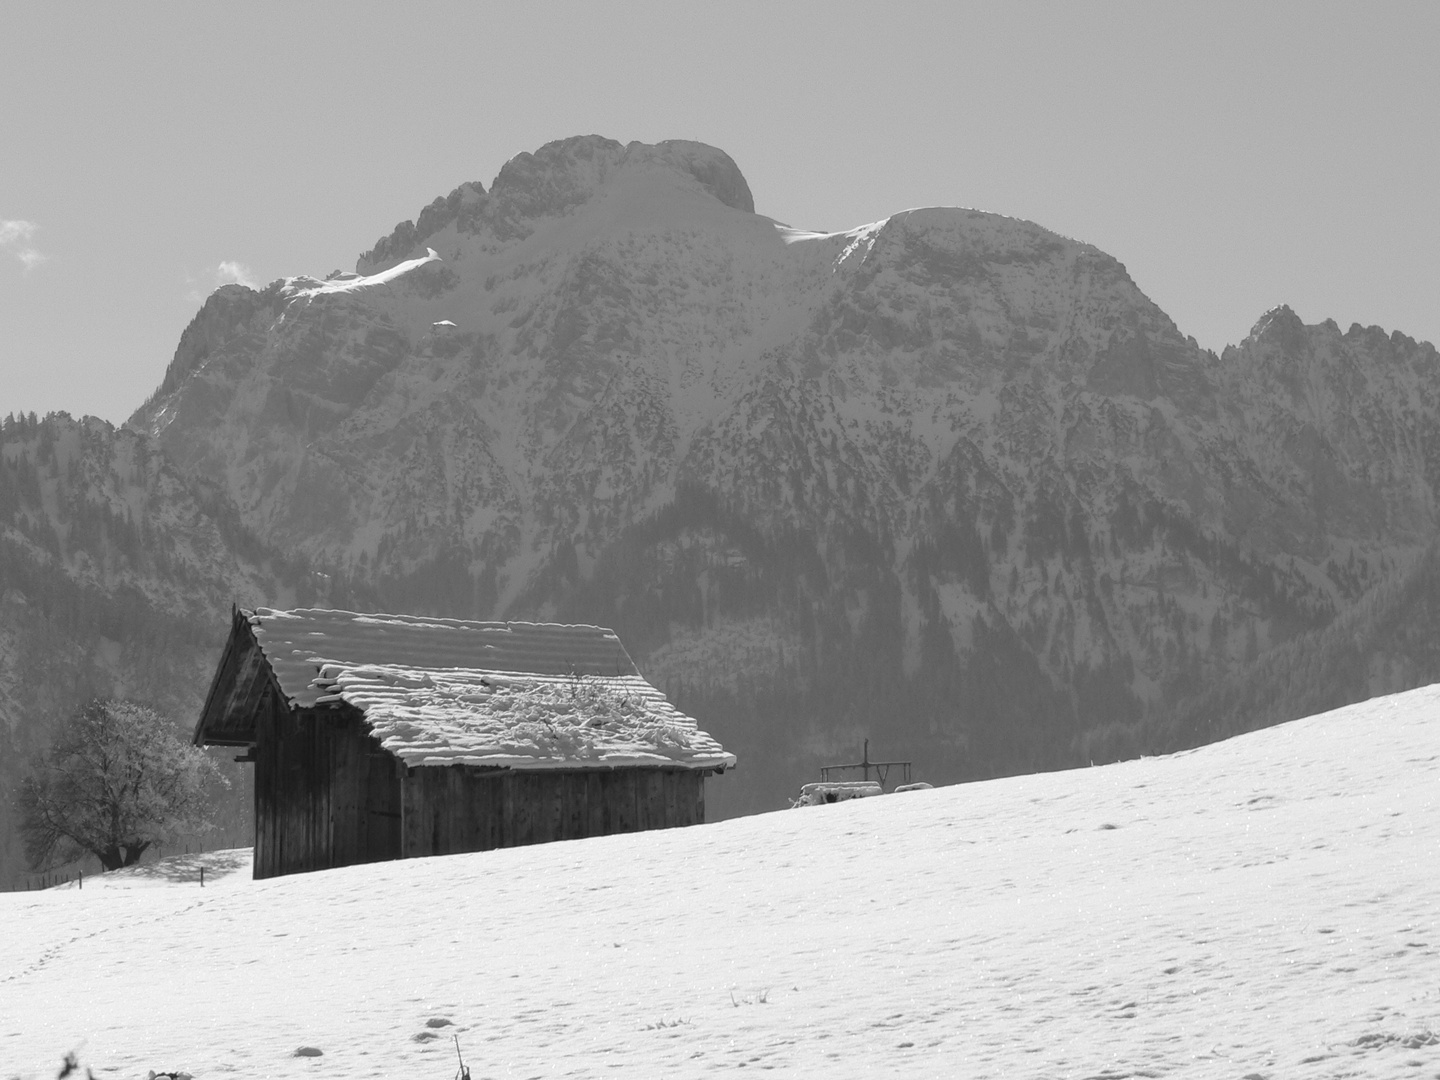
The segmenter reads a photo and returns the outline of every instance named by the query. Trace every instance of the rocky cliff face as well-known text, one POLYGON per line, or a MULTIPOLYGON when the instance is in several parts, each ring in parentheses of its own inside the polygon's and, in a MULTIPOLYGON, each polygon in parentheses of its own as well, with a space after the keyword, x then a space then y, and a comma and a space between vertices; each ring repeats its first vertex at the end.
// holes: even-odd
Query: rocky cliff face
POLYGON ((742 770, 713 793, 721 812, 772 806, 818 763, 844 758, 867 735, 887 754, 920 758, 937 781, 1068 764, 1147 748, 1161 718, 1285 644, 1321 631, 1384 581, 1413 568, 1433 538, 1438 444, 1435 348, 1372 329, 1303 326, 1287 308, 1266 313, 1247 340, 1217 357, 1183 336, 1108 254, 1026 222, 953 207, 912 210, 839 234, 803 232, 758 215, 743 175, 723 152, 691 142, 630 146, 591 136, 554 143, 508 162, 490 189, 468 182, 379 241, 348 274, 218 290, 187 331, 159 390, 131 421, 190 482, 217 492, 255 542, 322 573, 319 599, 416 612, 597 621, 617 627, 644 669, 741 756, 742 770))

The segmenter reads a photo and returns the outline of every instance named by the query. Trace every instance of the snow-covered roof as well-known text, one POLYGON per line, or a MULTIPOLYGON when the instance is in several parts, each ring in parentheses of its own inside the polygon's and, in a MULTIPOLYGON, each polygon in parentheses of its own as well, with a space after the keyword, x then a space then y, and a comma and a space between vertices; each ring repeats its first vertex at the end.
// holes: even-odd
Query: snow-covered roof
POLYGON ((345 701, 359 709, 383 747, 412 766, 463 764, 530 769, 594 766, 654 766, 724 769, 736 760, 641 676, 614 632, 596 626, 476 621, 314 609, 283 611, 261 608, 243 615, 282 693, 292 705, 304 707, 345 701))

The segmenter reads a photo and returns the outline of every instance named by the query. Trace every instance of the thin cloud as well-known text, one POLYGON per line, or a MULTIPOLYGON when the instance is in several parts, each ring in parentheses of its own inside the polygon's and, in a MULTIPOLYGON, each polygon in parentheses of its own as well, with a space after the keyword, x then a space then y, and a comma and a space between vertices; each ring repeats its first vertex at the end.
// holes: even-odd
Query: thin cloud
POLYGON ((186 273, 186 282, 191 286, 185 297, 192 303, 203 303, 210 293, 227 284, 238 284, 253 289, 259 288, 249 267, 236 260, 224 260, 198 279, 186 273))
POLYGON ((238 261, 227 260, 219 263, 215 271, 216 288, 224 284, 233 283, 240 284, 253 289, 258 287, 254 280, 250 269, 238 261))
POLYGON ((31 244, 31 238, 38 228, 36 224, 28 221, 0 219, 0 249, 12 255, 22 263, 26 273, 48 258, 31 244))

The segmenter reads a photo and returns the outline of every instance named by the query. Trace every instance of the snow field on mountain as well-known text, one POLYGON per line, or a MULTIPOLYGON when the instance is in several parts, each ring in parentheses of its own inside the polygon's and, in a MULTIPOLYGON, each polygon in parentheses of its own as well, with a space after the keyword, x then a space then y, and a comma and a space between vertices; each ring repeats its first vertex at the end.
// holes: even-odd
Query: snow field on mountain
POLYGON ((433 248, 428 248, 425 256, 403 261, 388 269, 372 275, 341 275, 337 278, 321 281, 312 277, 300 276, 286 279, 282 293, 291 298, 311 298, 322 295, 356 292, 389 283, 417 268, 431 262, 442 261, 433 248))
POLYGON ((0 1077, 50 1078, 69 1049, 102 1078, 181 1068, 197 1077, 454 1077, 456 1038, 474 1077, 702 1076, 739 1066, 800 1076, 1122 1077, 1440 1077, 1440 685, 1368 702, 1184 754, 762 815, 694 828, 359 867, 252 883, 241 854, 215 854, 202 891, 197 860, 114 874, 68 890, 0 895, 0 1077))

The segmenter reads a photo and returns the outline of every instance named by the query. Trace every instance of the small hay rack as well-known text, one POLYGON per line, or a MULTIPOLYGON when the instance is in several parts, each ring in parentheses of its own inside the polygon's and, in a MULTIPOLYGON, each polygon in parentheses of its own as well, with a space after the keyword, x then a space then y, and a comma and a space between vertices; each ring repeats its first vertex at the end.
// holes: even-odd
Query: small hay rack
POLYGON ((893 769, 897 768, 901 770, 899 784, 908 784, 912 783, 912 761, 870 761, 868 754, 869 739, 865 739, 863 745, 862 760, 854 763, 825 766, 820 769, 822 783, 836 783, 845 773, 860 770, 864 782, 871 781, 871 771, 874 770, 875 780, 884 792, 893 769))

